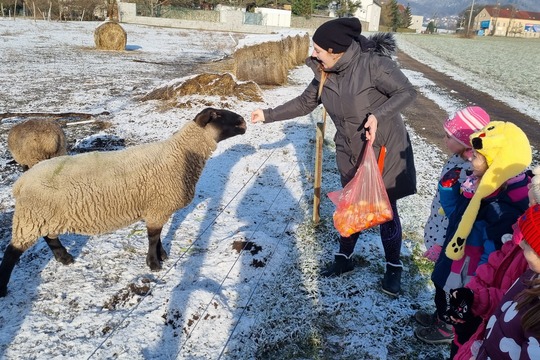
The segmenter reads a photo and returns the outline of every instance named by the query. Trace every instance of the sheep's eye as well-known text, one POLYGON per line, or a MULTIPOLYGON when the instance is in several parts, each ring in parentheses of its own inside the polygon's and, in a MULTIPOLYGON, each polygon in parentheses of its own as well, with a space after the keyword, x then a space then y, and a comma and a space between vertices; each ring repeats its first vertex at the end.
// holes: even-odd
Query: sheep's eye
POLYGON ((486 130, 490 131, 488 130, 493 130, 495 127, 496 126, 491 126, 486 130))

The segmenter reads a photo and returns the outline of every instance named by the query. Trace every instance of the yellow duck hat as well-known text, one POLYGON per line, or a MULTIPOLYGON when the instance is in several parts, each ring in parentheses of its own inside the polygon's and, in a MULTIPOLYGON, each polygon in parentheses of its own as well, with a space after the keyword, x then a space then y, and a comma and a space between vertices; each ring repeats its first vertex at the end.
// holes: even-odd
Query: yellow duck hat
POLYGON ((445 250, 446 256, 453 260, 458 260, 463 257, 466 240, 476 219, 477 214, 480 207, 481 200, 488 196, 502 186, 506 181, 527 169, 532 160, 532 151, 528 138, 520 128, 511 122, 492 121, 483 128, 470 136, 472 147, 486 158, 488 169, 482 177, 475 192, 466 209, 455 233, 445 250))

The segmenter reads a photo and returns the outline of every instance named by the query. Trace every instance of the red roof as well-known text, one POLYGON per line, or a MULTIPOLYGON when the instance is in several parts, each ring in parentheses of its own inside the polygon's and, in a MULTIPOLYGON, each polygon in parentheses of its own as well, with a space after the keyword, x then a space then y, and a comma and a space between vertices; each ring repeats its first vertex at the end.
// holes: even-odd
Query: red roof
POLYGON ((491 17, 507 18, 511 18, 523 20, 536 20, 540 21, 540 13, 538 12, 520 11, 516 11, 511 8, 502 7, 490 5, 491 6, 485 6, 486 11, 488 12, 491 17))

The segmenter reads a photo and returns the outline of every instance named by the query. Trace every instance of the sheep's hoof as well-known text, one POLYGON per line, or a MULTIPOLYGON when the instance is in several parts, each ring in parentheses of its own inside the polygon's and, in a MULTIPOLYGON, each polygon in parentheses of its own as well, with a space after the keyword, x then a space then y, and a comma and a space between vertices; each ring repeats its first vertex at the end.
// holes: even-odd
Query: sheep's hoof
POLYGON ((74 263, 74 260, 73 256, 66 252, 64 254, 57 256, 55 256, 56 260, 63 264, 64 265, 68 265, 74 263))
POLYGON ((161 249, 158 256, 159 256, 159 260, 163 261, 167 259, 168 259, 168 255, 166 251, 162 249, 161 249))
POLYGON ((152 271, 158 271, 162 269, 161 262, 157 259, 150 259, 148 257, 146 262, 149 267, 152 271))

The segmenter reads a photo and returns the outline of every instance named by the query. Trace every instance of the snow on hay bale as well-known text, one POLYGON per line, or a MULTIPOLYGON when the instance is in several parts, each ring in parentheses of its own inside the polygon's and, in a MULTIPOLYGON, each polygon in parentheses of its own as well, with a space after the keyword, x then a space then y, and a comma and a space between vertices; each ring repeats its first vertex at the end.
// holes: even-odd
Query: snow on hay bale
POLYGON ((308 33, 290 35, 278 34, 275 40, 270 40, 266 42, 250 45, 239 46, 234 54, 236 77, 240 80, 251 80, 260 85, 282 85, 287 83, 288 71, 293 67, 304 64, 305 60, 308 55, 310 42, 308 33))
POLYGON ((169 100, 181 97, 193 95, 228 97, 236 96, 240 101, 263 102, 262 94, 257 84, 251 81, 243 82, 237 82, 231 74, 227 73, 223 74, 205 73, 191 77, 178 79, 156 88, 141 98, 142 101, 151 100, 169 100))
POLYGON ((121 51, 125 49, 127 42, 127 34, 125 30, 116 22, 112 21, 108 21, 101 24, 95 29, 94 34, 94 39, 97 50, 112 50, 121 51))

